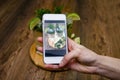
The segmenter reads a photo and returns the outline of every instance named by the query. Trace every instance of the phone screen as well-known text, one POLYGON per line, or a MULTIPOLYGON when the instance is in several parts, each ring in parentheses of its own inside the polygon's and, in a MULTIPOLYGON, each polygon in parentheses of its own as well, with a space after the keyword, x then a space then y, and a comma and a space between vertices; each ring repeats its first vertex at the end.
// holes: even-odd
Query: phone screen
POLYGON ((67 37, 66 33, 67 35, 66 31, 67 33, 66 29, 66 25, 64 20, 45 20, 44 23, 44 28, 43 26, 44 30, 43 28, 44 32, 43 30, 44 36, 44 41, 45 39, 44 43, 45 53, 45 57, 56 57, 54 56, 58 57, 63 56, 66 54, 66 46, 67 40, 66 41, 67 37))

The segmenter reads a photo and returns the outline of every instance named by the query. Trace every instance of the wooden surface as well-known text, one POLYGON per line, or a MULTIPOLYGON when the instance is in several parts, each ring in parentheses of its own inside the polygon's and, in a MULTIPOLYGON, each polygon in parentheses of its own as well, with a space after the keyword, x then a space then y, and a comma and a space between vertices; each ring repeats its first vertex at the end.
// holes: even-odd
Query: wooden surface
POLYGON ((34 65, 31 60, 29 54, 29 49, 34 40, 33 39, 32 33, 29 31, 28 27, 28 23, 31 18, 33 18, 34 14, 34 10, 40 8, 48 8, 52 10, 55 6, 62 5, 64 5, 64 9, 63 12, 74 12, 78 13, 81 17, 81 21, 78 21, 74 23, 74 27, 73 31, 79 36, 81 37, 81 44, 89 48, 99 54, 104 55, 120 58, 120 0, 46 0, 48 1, 42 0, 0 0, 0 80, 110 80, 98 75, 96 75, 84 74, 79 72, 73 71, 72 70, 63 72, 52 72, 46 71, 34 65))

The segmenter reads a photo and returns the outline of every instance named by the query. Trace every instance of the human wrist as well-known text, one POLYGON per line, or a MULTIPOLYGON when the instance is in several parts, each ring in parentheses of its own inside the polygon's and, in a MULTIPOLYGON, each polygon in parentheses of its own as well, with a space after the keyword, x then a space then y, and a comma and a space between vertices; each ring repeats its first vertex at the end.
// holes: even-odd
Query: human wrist
POLYGON ((94 60, 91 64, 91 66, 95 68, 94 72, 92 73, 99 74, 99 66, 101 59, 101 55, 96 54, 94 57, 96 58, 94 60))
POLYGON ((97 53, 96 58, 96 59, 94 63, 93 62, 93 66, 99 67, 98 66, 100 63, 101 59, 101 55, 98 55, 97 53))
POLYGON ((102 64, 104 63, 104 57, 106 56, 98 55, 97 54, 96 63, 95 61, 94 65, 96 68, 96 69, 95 73, 100 75, 106 72, 102 64))

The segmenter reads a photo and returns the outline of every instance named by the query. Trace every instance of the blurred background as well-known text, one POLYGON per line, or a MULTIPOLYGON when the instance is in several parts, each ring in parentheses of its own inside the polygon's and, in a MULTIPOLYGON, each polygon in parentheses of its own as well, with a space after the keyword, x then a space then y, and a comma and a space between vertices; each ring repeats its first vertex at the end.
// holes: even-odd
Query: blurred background
POLYGON ((44 70, 39 67, 35 66, 32 62, 29 55, 29 49, 31 45, 33 42, 33 37, 31 32, 28 27, 30 19, 32 19, 35 15, 35 10, 37 9, 46 8, 52 10, 57 6, 63 6, 63 8, 62 12, 67 13, 75 12, 76 13, 80 15, 81 19, 82 20, 74 22, 73 27, 73 32, 78 36, 81 38, 81 44, 96 52, 98 54, 110 56, 118 58, 120 58, 120 42, 119 44, 120 38, 120 0, 0 0, 0 80, 110 80, 108 79, 98 75, 86 74, 78 72, 72 70, 61 72, 52 72, 44 70))

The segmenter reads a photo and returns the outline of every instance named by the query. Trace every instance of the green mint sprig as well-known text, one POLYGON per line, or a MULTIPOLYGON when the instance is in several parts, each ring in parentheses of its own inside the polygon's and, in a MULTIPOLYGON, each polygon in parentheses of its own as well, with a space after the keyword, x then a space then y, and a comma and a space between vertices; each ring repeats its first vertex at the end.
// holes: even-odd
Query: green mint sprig
MULTIPOLYGON (((59 7, 55 7, 53 11, 51 11, 48 9, 38 9, 35 11, 36 17, 31 20, 29 24, 29 29, 35 31, 42 32, 42 24, 41 23, 43 14, 51 14, 49 13, 57 14, 61 14, 62 12, 63 6, 57 6, 59 7)), ((72 27, 73 21, 80 20, 80 18, 78 14, 76 13, 68 13, 67 15, 66 13, 67 21, 67 27, 68 31, 67 29, 68 33, 68 36, 76 42, 80 44, 80 37, 76 37, 75 34, 72 33, 72 27)))

